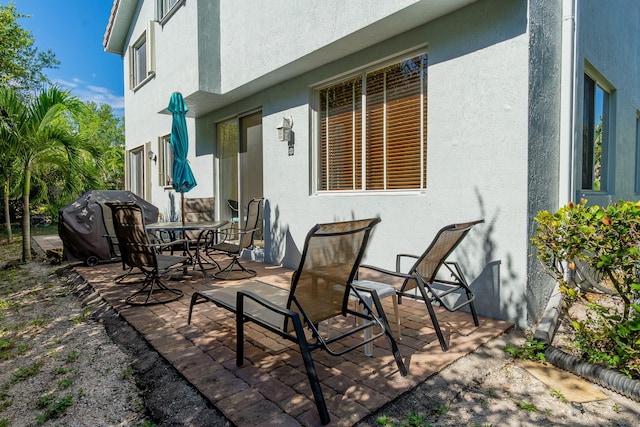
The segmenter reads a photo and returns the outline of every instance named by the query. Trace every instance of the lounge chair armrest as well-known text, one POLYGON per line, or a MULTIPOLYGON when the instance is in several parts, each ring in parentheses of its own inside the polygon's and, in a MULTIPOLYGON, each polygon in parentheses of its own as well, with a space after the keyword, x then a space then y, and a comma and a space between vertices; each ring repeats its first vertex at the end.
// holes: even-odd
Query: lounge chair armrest
POLYGON ((259 230, 259 228, 257 228, 246 230, 236 230, 230 227, 228 228, 224 228, 219 230, 220 236, 221 234, 221 240, 235 240, 233 239, 229 239, 232 237, 230 236, 235 236, 239 237, 239 236, 254 232, 259 230))
MULTIPOLYGON (((268 309, 273 311, 284 316, 292 317, 294 316, 298 316, 298 313, 284 307, 277 305, 270 301, 250 291, 246 290, 239 290, 236 297, 237 299, 236 306, 240 308, 241 304, 240 301, 245 297, 252 300, 268 309)), ((247 314, 243 312, 243 316, 247 314)))
POLYGON ((370 265, 361 265, 360 264, 359 269, 367 269, 395 277, 404 278, 413 278, 413 276, 395 271, 384 269, 383 268, 370 265))
POLYGON ((419 256, 411 254, 400 254, 396 255, 396 272, 400 272, 401 270, 401 262, 403 258, 410 258, 417 259, 420 257, 419 256))
POLYGON ((248 318, 255 322, 284 336, 291 336, 288 331, 287 322, 291 322, 295 331, 296 337, 300 338, 305 336, 302 322, 300 314, 287 308, 276 304, 247 290, 239 290, 236 295, 236 307, 237 311, 236 316, 238 322, 243 318, 248 318), (244 309, 244 299, 247 298, 262 306, 276 314, 284 317, 284 321, 277 325, 267 319, 258 318, 247 313, 244 309))

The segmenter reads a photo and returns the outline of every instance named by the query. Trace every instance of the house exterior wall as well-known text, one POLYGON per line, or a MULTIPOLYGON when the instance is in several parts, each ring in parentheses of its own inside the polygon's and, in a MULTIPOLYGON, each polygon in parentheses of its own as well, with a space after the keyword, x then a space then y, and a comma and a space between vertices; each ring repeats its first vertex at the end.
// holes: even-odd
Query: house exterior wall
MULTIPOLYGON (((135 91, 130 88, 130 67, 129 52, 125 53, 123 60, 125 80, 125 132, 126 146, 128 150, 145 145, 156 154, 160 152, 158 138, 171 133, 172 116, 165 110, 168 106, 171 93, 177 91, 186 94, 199 90, 200 70, 196 65, 195 59, 199 57, 211 57, 198 41, 198 26, 192 24, 198 20, 198 9, 194 7, 184 7, 163 26, 156 23, 148 24, 156 18, 154 1, 139 1, 138 7, 127 45, 130 46, 147 30, 149 25, 154 26, 155 76, 135 91)), ((150 161, 145 157, 145 171, 147 187, 145 196, 158 207, 163 219, 175 219, 180 217, 180 196, 171 189, 159 184, 159 172, 160 163, 150 161)), ((191 167, 198 171, 196 179, 199 185, 189 192, 185 197, 209 197, 214 195, 210 184, 213 180, 212 157, 199 155, 194 141, 190 141, 191 146, 188 157, 191 167)), ((189 136, 195 135, 195 121, 188 118, 187 123, 189 136)))
POLYGON ((528 229, 526 241, 528 253, 528 273, 525 299, 519 303, 526 302, 528 323, 535 321, 543 312, 555 285, 535 257, 535 248, 528 244, 529 238, 535 234, 536 226, 534 218, 540 210, 557 210, 560 196, 559 180, 561 171, 560 156, 561 78, 562 37, 567 35, 562 33, 562 2, 529 1, 529 39, 528 78, 529 82, 528 95, 528 171, 527 194, 528 211, 526 225, 528 229))
POLYGON ((306 231, 316 223, 360 217, 380 216, 382 220, 373 233, 364 262, 394 269, 396 253, 422 253, 440 227, 451 223, 484 218, 486 223, 473 230, 456 253, 479 296, 478 303, 481 314, 527 323, 526 296, 528 238, 527 234, 528 126, 527 118, 528 72, 527 8, 524 2, 492 0, 480 2, 286 81, 198 119, 203 129, 240 112, 263 108, 265 218, 268 222, 265 243, 267 261, 295 267, 306 231), (315 159, 312 90, 318 83, 406 52, 425 49, 429 56, 428 87, 428 183, 425 192, 335 194, 316 192, 312 180, 315 159), (276 141, 276 127, 283 116, 294 118, 295 154, 288 157, 286 142, 276 141))
MULTIPOLYGON (((576 199, 584 194, 579 189, 581 148, 582 80, 586 63, 601 73, 614 88, 610 191, 585 195, 597 204, 620 198, 637 198, 635 191, 637 124, 640 96, 637 32, 611 30, 617 28, 638 28, 640 9, 633 0, 624 0, 612 7, 599 0, 576 1, 574 102, 570 107, 576 120, 569 164, 564 164, 560 153, 562 100, 561 58, 568 53, 562 49, 564 3, 541 0, 459 0, 326 1, 312 4, 274 0, 266 11, 264 2, 188 0, 164 23, 155 23, 156 75, 135 92, 126 87, 125 100, 127 149, 145 145, 158 153, 157 138, 170 132, 171 116, 163 112, 173 91, 183 92, 192 110, 187 122, 191 143, 189 160, 199 183, 187 197, 216 196, 216 123, 258 110, 262 112, 265 213, 265 261, 296 267, 305 235, 315 223, 378 215, 382 220, 373 233, 364 262, 393 269, 396 253, 421 253, 441 226, 484 217, 485 223, 474 228, 455 254, 473 285, 480 314, 531 326, 539 317, 553 287, 533 257, 529 240, 535 231, 534 215, 541 209, 557 210, 564 189, 559 187, 559 175, 568 170, 573 176, 576 199), (415 52, 428 52, 428 145, 427 186, 425 191, 332 193, 315 190, 316 157, 314 87, 348 73, 415 52), (277 141, 276 129, 283 117, 294 118, 295 154, 290 157, 286 142, 277 141)), ((180 195, 158 185, 158 165, 149 160, 145 166, 150 178, 148 197, 167 218, 178 218, 180 195)), ((155 16, 154 0, 139 1, 126 45, 131 46, 155 16)), ((128 83, 129 59, 124 56, 124 74, 128 83)))
POLYGON ((424 1, 414 0, 355 0, 347 2, 340 0, 328 0, 320 2, 298 2, 286 0, 272 0, 266 8, 262 0, 249 0, 241 2, 227 0, 220 2, 220 22, 221 92, 226 93, 265 76, 275 79, 274 71, 289 67, 314 68, 323 64, 338 56, 381 42, 398 32, 398 28, 408 29, 427 21, 430 16, 443 15, 475 0, 424 1))
MULTIPOLYGON (((581 191, 579 184, 576 190, 576 199, 583 197, 593 204, 603 205, 620 200, 638 200, 639 196, 635 187, 638 162, 636 150, 638 114, 640 110, 640 61, 638 55, 640 51, 640 40, 637 36, 640 19, 640 5, 632 0, 617 1, 612 9, 605 1, 587 0, 577 2, 577 50, 576 73, 579 82, 583 81, 583 77, 587 63, 608 82, 612 85, 610 135, 610 143, 609 148, 612 159, 609 165, 609 185, 606 191, 581 191)), ((582 83, 577 86, 577 116, 581 127, 583 88, 582 83)), ((575 173, 576 182, 580 182, 580 164, 582 153, 581 144, 576 144, 576 158, 578 163, 575 173)))

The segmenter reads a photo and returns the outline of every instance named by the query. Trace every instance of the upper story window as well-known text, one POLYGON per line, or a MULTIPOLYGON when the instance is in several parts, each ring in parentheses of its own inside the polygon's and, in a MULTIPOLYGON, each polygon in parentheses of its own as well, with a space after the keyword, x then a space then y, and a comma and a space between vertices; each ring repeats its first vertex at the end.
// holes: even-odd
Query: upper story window
POLYGON ((153 30, 154 26, 152 21, 150 21, 145 31, 130 48, 130 87, 135 90, 140 86, 145 83, 153 77, 155 73, 154 34, 153 30))
POLYGON ((170 142, 170 135, 167 135, 160 137, 159 142, 159 185, 167 187, 172 186, 173 157, 173 153, 170 142))
POLYGON ((581 180, 581 186, 582 190, 607 191, 607 175, 609 159, 608 153, 609 149, 610 97, 610 92, 605 89, 605 83, 585 73, 584 78, 583 113, 583 130, 581 180))
POLYGON ((162 22, 170 18, 175 12, 178 7, 183 4, 185 0, 157 0, 157 14, 158 20, 162 22))
POLYGON ((427 53, 392 63, 384 68, 371 69, 327 87, 316 90, 318 107, 318 135, 317 190, 322 191, 357 191, 420 190, 426 188, 427 130, 427 53))
POLYGON ((133 71, 134 80, 133 82, 135 87, 147 78, 147 63, 146 59, 147 53, 147 47, 146 38, 143 37, 140 41, 133 46, 134 56, 133 71))

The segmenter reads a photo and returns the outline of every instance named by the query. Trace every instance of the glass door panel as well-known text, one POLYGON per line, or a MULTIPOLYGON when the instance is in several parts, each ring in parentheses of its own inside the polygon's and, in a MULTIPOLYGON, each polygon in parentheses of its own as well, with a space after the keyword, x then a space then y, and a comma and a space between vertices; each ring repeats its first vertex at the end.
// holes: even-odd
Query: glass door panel
POLYGON ((237 206, 238 202, 238 148, 239 144, 238 139, 238 122, 235 118, 218 124, 217 128, 218 138, 219 178, 219 195, 218 193, 220 218, 237 224, 238 220, 238 215, 230 206, 237 206))
MULTIPOLYGON (((263 197, 263 168, 262 125, 262 113, 258 112, 247 116, 241 117, 240 122, 241 133, 240 146, 240 173, 239 177, 240 183, 240 208, 243 212, 239 219, 242 225, 246 214, 246 209, 250 199, 263 197)), ((260 232, 255 235, 255 240, 262 240, 262 226, 260 232)), ((262 224, 262 217, 258 223, 262 224)))
MULTIPOLYGON (((241 229, 244 227, 247 205, 252 198, 263 198, 263 167, 262 160, 263 156, 262 139, 262 115, 260 111, 249 115, 219 123, 217 127, 218 138, 219 184, 218 196, 220 209, 220 218, 231 222, 241 229)), ((258 240, 262 240, 262 231, 254 237, 258 240)))

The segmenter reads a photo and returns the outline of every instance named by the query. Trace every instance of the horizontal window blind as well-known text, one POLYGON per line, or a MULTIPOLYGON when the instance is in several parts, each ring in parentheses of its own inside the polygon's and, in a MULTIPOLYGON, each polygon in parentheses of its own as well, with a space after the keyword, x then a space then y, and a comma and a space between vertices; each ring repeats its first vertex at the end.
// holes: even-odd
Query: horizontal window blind
POLYGON ((319 137, 319 189, 328 191, 335 190, 385 190, 422 189, 426 187, 427 108, 426 89, 427 55, 423 54, 394 64, 385 68, 369 72, 319 91, 320 128, 319 137), (362 105, 364 96, 365 104, 364 119, 362 105))
POLYGON ((361 116, 362 82, 361 78, 357 78, 351 81, 342 83, 322 91, 320 95, 320 102, 322 106, 320 117, 321 122, 320 127, 321 140, 320 149, 321 164, 320 168, 321 174, 320 188, 324 190, 353 190, 361 187, 362 160, 362 120, 361 116))

